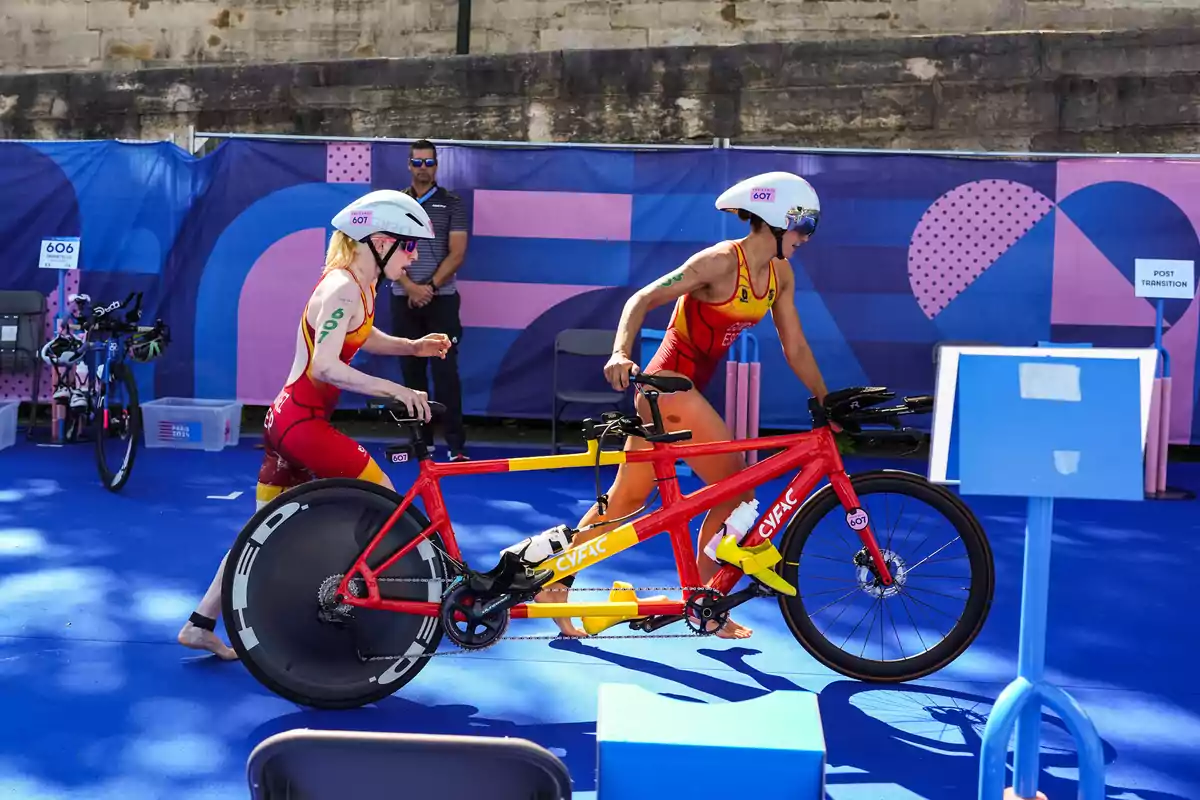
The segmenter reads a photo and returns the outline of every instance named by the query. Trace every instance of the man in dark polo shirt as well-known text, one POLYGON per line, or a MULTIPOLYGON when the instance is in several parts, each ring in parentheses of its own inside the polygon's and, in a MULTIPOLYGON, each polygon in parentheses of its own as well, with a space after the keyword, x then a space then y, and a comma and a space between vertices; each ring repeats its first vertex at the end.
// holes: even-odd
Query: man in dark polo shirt
MULTIPOLYGON (((459 313, 461 303, 454 278, 467 250, 467 220, 460 196, 437 184, 437 152, 433 143, 422 139, 411 145, 409 167, 413 183, 404 191, 419 201, 432 222, 435 238, 418 244, 418 258, 408 267, 404 276, 392 284, 391 312, 394 335, 413 340, 434 332, 449 336, 452 344, 444 359, 400 357, 405 386, 428 392, 426 369, 431 369, 434 388, 431 398, 447 406, 441 427, 452 461, 467 460, 462 414, 461 387, 457 358, 462 331, 459 313)), ((432 436, 427 427, 426 445, 432 447, 432 436)))

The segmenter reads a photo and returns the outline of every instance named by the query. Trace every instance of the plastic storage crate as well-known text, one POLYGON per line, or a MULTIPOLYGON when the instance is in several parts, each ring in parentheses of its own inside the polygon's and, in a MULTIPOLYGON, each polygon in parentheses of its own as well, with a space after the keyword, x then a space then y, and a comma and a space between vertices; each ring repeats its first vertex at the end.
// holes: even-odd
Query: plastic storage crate
POLYGON ((219 451, 228 446, 236 446, 240 438, 242 403, 237 401, 167 397, 158 399, 141 404, 145 446, 149 448, 168 448, 219 451))
POLYGON ((18 422, 18 414, 21 400, 0 400, 0 451, 15 445, 18 422))

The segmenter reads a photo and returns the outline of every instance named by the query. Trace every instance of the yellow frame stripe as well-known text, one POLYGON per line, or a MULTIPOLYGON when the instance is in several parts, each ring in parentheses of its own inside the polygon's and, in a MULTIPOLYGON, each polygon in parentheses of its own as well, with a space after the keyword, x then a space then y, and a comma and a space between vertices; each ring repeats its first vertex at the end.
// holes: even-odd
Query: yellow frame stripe
MULTIPOLYGON (((513 458, 508 459, 508 470, 512 472, 558 469, 565 468, 586 467, 595 465, 599 448, 599 440, 589 440, 587 451, 583 453, 513 458)), ((626 462, 626 451, 604 451, 599 453, 599 464, 604 465, 618 465, 626 462)))
POLYGON ((538 569, 553 569, 554 575, 548 583, 558 582, 563 578, 595 564, 640 542, 632 524, 626 523, 588 542, 574 546, 554 558, 539 564, 538 569))
POLYGON ((638 603, 634 601, 608 601, 602 602, 530 603, 526 606, 527 618, 555 618, 589 616, 631 618, 645 615, 638 611, 638 603))

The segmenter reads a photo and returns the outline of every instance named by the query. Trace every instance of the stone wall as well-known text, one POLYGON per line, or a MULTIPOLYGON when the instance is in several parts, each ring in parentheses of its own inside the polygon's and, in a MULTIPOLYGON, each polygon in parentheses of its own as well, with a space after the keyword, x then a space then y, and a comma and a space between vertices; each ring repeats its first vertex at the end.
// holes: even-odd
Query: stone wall
MULTIPOLYGON (((115 69, 219 63, 266 63, 354 58, 431 56, 455 53, 458 0, 4 0, 0 26, 0 73, 34 70, 115 69)), ((471 53, 506 54, 567 49, 645 48, 690 45, 724 45, 842 39, 848 36, 890 36, 1024 30, 1102 30, 1186 27, 1200 23, 1200 6, 1193 0, 663 0, 472 0, 471 53)))
POLYGON ((1200 150, 1200 30, 1077 34, 1031 33, 624 50, 575 51, 504 56, 413 59, 368 59, 271 65, 168 68, 121 73, 71 72, 0 76, 0 138, 167 138, 195 125, 199 130, 374 136, 593 142, 706 142, 721 136, 739 143, 823 146, 1178 152, 1200 150))

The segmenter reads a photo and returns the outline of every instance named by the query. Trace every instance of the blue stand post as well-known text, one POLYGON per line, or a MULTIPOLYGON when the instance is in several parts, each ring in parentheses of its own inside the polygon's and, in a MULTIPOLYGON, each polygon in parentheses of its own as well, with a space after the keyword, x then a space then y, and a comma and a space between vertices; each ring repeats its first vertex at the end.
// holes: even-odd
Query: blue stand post
MULTIPOLYGON (((1095 726, 1072 696, 1044 680, 1054 498, 1144 500, 1142 456, 1148 432, 1142 406, 1148 409, 1158 352, 1150 349, 1049 348, 954 348, 943 349, 936 402, 957 412, 957 470, 962 494, 1028 497, 1017 678, 1000 693, 984 730, 978 788, 978 800, 1001 800, 1005 793, 1008 743, 1016 730, 1013 791, 1021 798, 1037 798, 1042 707, 1047 706, 1063 718, 1079 750, 1079 800, 1105 800, 1103 749, 1095 726)), ((931 479, 938 483, 953 465, 934 464, 931 456, 931 479)), ((935 420, 935 437, 953 436, 951 431, 939 430, 935 420)))
POLYGON ((1016 734, 1013 789, 1020 798, 1037 797, 1042 706, 1048 706, 1062 717, 1079 749, 1080 767, 1080 800, 1105 800, 1105 787, 1102 745, 1094 725, 1071 695, 1044 682, 1046 623, 1048 608, 1053 498, 1033 497, 1028 502, 1018 665, 1018 676, 998 697, 984 730, 978 800, 1000 800, 1007 784, 1006 753, 1015 726, 1016 734))

